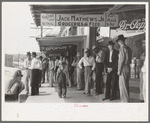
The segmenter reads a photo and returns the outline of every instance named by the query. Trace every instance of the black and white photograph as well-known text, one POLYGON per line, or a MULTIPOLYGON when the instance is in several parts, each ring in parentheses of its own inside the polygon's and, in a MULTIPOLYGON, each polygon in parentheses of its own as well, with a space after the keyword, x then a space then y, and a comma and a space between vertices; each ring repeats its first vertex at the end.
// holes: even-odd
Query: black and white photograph
POLYGON ((149 6, 149 2, 62 2, 44 2, 2 2, 2 82, 1 86, 2 94, 2 120, 5 121, 148 121, 149 87, 148 77, 149 35, 149 6))

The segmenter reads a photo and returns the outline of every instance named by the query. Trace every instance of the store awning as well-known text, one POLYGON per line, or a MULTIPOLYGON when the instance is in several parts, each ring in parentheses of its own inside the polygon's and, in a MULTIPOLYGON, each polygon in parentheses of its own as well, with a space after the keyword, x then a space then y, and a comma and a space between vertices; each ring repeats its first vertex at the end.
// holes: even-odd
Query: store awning
POLYGON ((104 5, 106 4, 102 5, 102 4, 100 5, 30 5, 31 9, 31 11, 34 21, 36 25, 36 26, 40 26, 40 14, 42 13, 46 13, 61 14, 103 14, 109 10, 110 8, 114 7, 113 3, 111 6, 111 4, 107 5, 109 4, 104 5))
POLYGON ((38 41, 40 48, 42 46, 55 45, 70 44, 77 43, 85 41, 87 36, 66 36, 68 37, 64 36, 66 37, 48 37, 36 38, 37 42, 38 41))
POLYGON ((118 14, 119 13, 132 11, 133 13, 135 10, 138 15, 138 12, 141 13, 143 13, 144 10, 145 12, 145 5, 140 4, 138 5, 131 5, 127 4, 129 5, 116 5, 109 10, 108 12, 114 14, 118 14))

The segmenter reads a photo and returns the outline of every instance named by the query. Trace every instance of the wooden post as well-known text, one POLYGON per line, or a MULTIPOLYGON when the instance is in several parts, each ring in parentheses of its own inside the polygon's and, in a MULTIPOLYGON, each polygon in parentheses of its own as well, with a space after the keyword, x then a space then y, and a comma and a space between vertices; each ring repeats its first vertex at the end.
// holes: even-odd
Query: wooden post
POLYGON ((41 25, 41 37, 43 37, 43 27, 41 25))

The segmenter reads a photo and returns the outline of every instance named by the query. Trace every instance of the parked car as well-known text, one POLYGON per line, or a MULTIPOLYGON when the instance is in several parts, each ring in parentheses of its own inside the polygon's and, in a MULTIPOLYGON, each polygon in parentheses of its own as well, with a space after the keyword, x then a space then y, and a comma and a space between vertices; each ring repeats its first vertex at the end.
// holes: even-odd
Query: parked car
POLYGON ((21 93, 25 87, 24 83, 22 82, 21 81, 22 75, 23 77, 21 70, 17 68, 5 67, 5 101, 10 100, 17 100, 18 98, 19 93, 21 93))

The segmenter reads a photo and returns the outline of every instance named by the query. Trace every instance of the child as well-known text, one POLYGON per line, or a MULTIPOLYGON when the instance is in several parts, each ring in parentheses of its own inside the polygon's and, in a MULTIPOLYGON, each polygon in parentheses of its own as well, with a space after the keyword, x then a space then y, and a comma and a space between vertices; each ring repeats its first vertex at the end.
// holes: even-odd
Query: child
POLYGON ((66 85, 66 76, 63 70, 65 69, 65 62, 61 62, 61 64, 60 64, 58 69, 57 72, 56 80, 58 84, 58 95, 60 98, 64 97, 62 98, 66 98, 66 94, 67 90, 66 85))

